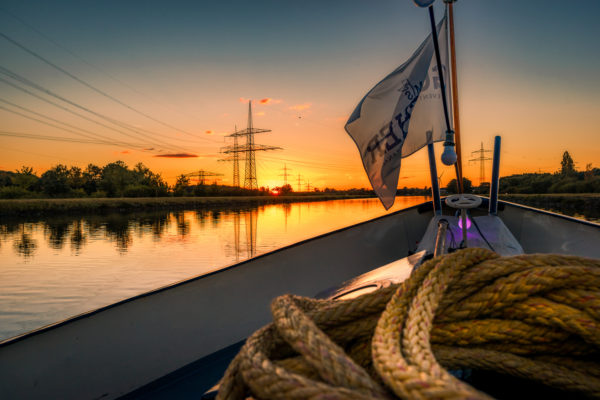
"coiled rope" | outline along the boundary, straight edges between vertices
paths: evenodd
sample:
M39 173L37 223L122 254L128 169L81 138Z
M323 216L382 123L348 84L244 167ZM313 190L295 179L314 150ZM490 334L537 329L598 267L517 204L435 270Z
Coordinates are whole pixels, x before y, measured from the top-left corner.
M273 322L252 335L229 366L222 381L217 399L242 399L250 396L257 399L388 399L396 397L410 399L486 399L491 398L450 374L447 369L490 370L589 396L600 398L600 261L573 256L551 255L526 255L503 258L488 250L472 248L429 260L413 272L407 281L349 300L317 300L290 295L278 297L271 303Z

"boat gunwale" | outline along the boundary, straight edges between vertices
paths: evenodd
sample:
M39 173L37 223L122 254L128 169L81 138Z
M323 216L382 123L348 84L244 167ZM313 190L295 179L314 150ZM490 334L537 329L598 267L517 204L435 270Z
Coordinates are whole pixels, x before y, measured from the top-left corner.
M67 318L35 329L7 339L0 341L0 349L7 346L60 327L94 315L121 305L190 283L239 267L241 267L248 263L267 256L299 246L312 241L320 239L335 234L388 217L402 213L408 212L416 209L419 213L423 213L432 210L431 201L422 203L371 219L347 226L290 244L256 256L236 263L227 265L221 268L156 288L116 302L111 304L87 311Z

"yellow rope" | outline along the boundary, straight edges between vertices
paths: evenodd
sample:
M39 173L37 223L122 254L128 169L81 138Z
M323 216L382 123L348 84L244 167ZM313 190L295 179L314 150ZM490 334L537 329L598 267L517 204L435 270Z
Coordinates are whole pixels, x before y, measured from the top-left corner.
M252 335L227 369L218 394L218 399L336 399L447 399L462 398L485 399L490 397L451 375L447 369L490 370L590 396L600 397L600 312L600 261L577 257L553 255L527 255L503 258L488 250L472 248L430 260L418 268L405 282L347 301L318 300L287 295L275 299L271 305L273 322Z

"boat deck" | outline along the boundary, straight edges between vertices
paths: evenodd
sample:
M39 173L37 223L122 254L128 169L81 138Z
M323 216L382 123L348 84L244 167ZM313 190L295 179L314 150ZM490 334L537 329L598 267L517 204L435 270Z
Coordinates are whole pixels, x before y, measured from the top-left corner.
M485 248L494 251L503 256L511 256L525 253L517 240L499 217L494 215L481 215L479 216L469 216L467 227L467 235L468 247L472 247ZM418 247L418 251L426 250L428 254L433 254L438 228L438 224L440 220L444 220L448 222L444 252L446 253L457 248L462 239L462 227L459 216L439 215L435 215L431 220L424 236Z

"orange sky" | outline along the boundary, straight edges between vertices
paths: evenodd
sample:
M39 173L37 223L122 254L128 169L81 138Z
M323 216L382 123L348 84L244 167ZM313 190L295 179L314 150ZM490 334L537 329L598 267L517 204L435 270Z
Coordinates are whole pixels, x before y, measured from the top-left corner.
M233 143L224 136L247 125L247 99L254 99L254 126L273 131L256 136L255 143L283 147L278 151L256 153L258 186L281 186L284 164L291 170L290 182L296 191L299 173L304 186L345 188L369 186L356 146L344 130L344 124L360 99L380 79L406 60L427 34L427 14L407 2L369 7L357 3L344 7L324 6L325 17L300 8L291 17L283 4L269 11L282 13L282 21L263 20L268 27L248 35L229 36L225 29L216 33L217 26L244 19L240 13L227 23L225 10L210 10L223 18L197 25L184 19L184 10L168 9L178 15L178 23L166 22L153 30L140 26L140 38L131 33L118 38L103 38L97 17L81 8L49 20L42 10L16 2L7 8L44 34L44 38L7 14L0 14L3 30L11 38L102 91L154 119L146 117L88 88L5 40L0 40L0 65L88 109L124 123L137 130L102 126L111 124L38 91L26 89L97 121L92 123L2 82L0 86L0 105L13 111L0 110L0 132L85 139L98 135L116 145L86 144L0 136L0 170L15 170L23 165L32 166L38 175L58 163L83 167L90 163L101 165L121 159L131 166L141 162L173 184L177 175L201 169L224 174L220 183L232 184L232 163L218 161L220 148ZM481 144L491 150L495 134L503 137L501 175L529 172L552 172L558 170L563 152L568 149L580 170L590 163L600 168L600 82L596 77L599 58L593 39L599 27L581 20L589 14L581 7L565 14L559 4L542 7L540 20L534 24L527 13L536 9L519 3L458 5L456 14L459 90L465 177L479 183L479 163L468 161ZM398 186L421 187L430 185L425 148L403 161ZM87 131L87 138L16 115L14 111L52 123L46 116ZM437 165L444 185L453 177L453 169ZM197 158L159 158L163 153L192 153ZM212 28L178 40L180 32ZM122 9L124 21L137 15L136 10ZM373 29L356 21L378 21L385 21ZM512 18L510 30L498 14ZM134 29L116 20L115 29ZM333 27L328 12L339 17ZM489 179L491 162L486 163L486 175ZM47 40L48 36L64 47L58 47ZM311 21L311 32L306 31L305 21ZM240 175L243 182L244 162L240 163ZM147 17L161 19L160 11ZM438 161L442 144L436 144ZM399 17L405 24L391 24ZM441 1L435 12L441 16ZM97 12L114 12L108 8Z

